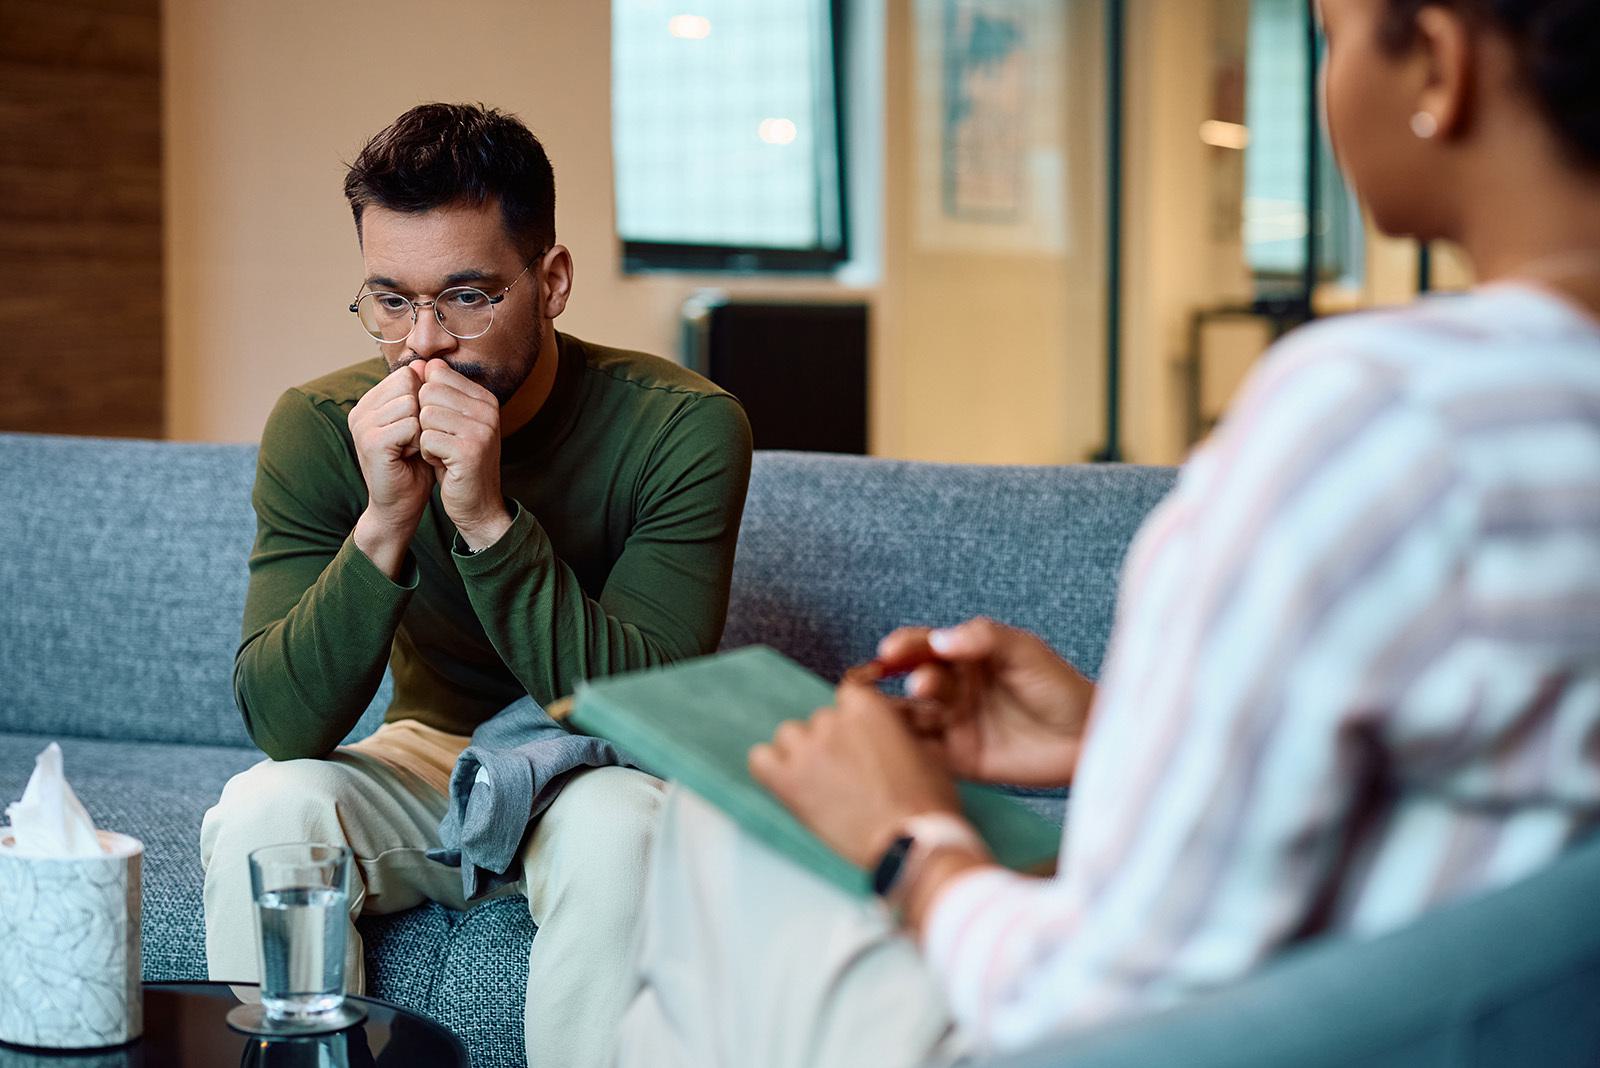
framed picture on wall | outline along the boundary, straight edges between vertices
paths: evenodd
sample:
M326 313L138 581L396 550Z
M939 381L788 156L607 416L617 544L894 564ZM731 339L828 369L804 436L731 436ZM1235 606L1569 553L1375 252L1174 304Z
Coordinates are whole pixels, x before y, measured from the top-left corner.
M917 0L915 7L915 119L918 204L917 243L925 248L1057 253L1067 250L1063 145L1063 6L1051 0Z

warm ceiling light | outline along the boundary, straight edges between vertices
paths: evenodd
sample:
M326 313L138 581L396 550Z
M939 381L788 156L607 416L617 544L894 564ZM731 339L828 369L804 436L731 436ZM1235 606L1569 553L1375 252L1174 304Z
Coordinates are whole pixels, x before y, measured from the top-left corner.
M1247 147L1250 137L1247 127L1241 124L1216 120L1206 120L1201 124L1199 134L1201 140L1206 144L1225 149L1243 150Z
M712 29L710 20L702 16L687 14L681 14L670 18L668 28L670 33L674 38L693 40L701 40L709 37Z
M758 135L761 140L769 144L780 145L786 145L791 143L797 138L797 128L794 122L785 118L768 118L762 120L758 127Z

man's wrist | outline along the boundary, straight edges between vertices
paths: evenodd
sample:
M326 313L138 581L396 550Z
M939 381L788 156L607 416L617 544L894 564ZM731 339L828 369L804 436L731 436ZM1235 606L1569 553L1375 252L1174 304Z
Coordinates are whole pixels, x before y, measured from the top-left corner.
M461 540L472 553L481 552L493 546L509 531L513 524L513 519L510 513L502 507L500 513L484 520L456 524L456 528Z
M378 570L392 580L397 581L402 571L415 527L414 522L408 530L384 518L368 508L358 519L351 535L356 546Z

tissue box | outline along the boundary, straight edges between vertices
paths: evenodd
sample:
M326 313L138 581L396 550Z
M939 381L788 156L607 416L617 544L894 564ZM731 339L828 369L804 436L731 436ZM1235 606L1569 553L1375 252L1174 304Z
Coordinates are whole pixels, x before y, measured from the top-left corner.
M142 1034L140 934L140 878L143 847L135 838L104 831L98 832L103 855L68 858L35 857L17 852L8 828L0 827L0 1042L53 1049L99 1048L130 1042Z

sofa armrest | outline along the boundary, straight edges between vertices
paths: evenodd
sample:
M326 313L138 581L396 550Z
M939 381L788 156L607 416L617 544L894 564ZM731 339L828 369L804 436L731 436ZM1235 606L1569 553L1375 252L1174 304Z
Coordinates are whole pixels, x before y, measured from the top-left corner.
M1593 906L1600 897L1600 837L1579 847L1551 867L1510 887L1446 907L1401 930L1372 940L1331 939L1307 945L1239 984L1162 1012L1056 1040L1015 1055L987 1062L984 1068L1115 1068L1171 1064L1192 1068L1336 1068L1423 1068L1468 1065L1538 1065L1542 1068L1592 1067L1600 1050L1600 927Z

